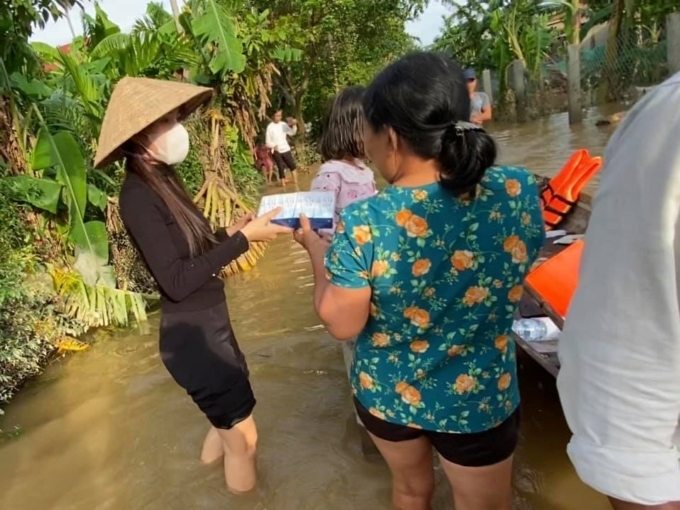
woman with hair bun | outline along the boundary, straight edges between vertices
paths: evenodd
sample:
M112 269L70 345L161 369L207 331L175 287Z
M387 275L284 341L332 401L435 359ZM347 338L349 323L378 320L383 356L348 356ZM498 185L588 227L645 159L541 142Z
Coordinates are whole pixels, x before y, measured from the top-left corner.
M393 478L393 507L405 510L428 510L435 482L431 448L435 449L452 488L456 510L510 510L512 458L518 439L520 401L511 326L522 292L522 283L543 242L545 235L535 180L524 168L494 166L497 151L493 139L479 126L469 123L470 99L461 68L446 56L430 53L413 53L388 66L373 81L364 93L365 143L369 158L390 185L375 196L345 207L330 246L310 228L306 218L294 237L308 250L315 275L314 306L332 336L342 341L358 335L351 375L355 407L368 432L390 467Z

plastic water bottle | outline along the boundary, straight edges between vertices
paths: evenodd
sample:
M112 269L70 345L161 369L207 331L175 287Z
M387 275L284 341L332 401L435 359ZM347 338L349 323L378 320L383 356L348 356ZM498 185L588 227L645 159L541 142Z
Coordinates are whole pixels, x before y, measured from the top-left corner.
M552 340L559 337L559 329L549 317L542 317L540 318L522 318L513 322L512 330L523 339L528 342Z

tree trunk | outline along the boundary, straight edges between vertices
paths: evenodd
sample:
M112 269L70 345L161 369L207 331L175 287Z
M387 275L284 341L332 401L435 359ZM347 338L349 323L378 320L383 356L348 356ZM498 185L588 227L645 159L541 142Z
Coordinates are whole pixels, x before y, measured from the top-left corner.
M15 128L10 105L4 98L0 97L0 158L9 166L11 174L18 175L25 174L27 170L26 163L16 129Z
M609 22L603 70L604 77L603 84L599 91L599 101L606 102L616 99L620 93L619 89L619 83L617 66L619 54L619 38L624 16L625 0L615 0L612 16Z

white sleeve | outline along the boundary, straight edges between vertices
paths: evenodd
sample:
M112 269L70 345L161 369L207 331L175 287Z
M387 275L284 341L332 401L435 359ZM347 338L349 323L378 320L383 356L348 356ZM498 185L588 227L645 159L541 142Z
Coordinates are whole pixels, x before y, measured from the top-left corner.
M588 228L580 268L579 285L570 307L559 343L560 372L557 383L564 414L573 435L568 447L569 457L583 482L604 494L624 501L652 506L680 500L680 235L678 228L680 212L680 114L680 73L645 96L629 113L609 142Z
M275 149L276 148L276 144L275 137L273 131L273 124L269 124L266 129L265 145L269 148L271 149Z
M288 136L295 136L297 133L297 125L291 126L293 127L290 126L286 123L283 124L284 133Z

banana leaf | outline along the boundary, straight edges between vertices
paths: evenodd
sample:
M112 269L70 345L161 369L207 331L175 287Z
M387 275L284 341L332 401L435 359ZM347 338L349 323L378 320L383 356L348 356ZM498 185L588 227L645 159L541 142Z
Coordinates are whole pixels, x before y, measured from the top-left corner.
M37 178L27 175L20 175L3 179L8 183L12 199L21 202L27 203L34 207L51 213L56 214L61 196L63 185L51 179Z
M87 199L86 167L84 157L76 141L70 133L62 131L52 135L44 126L39 133L33 153L32 166L34 170L43 170L52 167L56 168L56 181L63 186L62 198L67 207L69 215L69 237L75 246L98 257L108 261L108 242L104 223L96 221L85 223L84 216Z
M230 72L241 73L245 68L246 59L244 55L242 41L236 36L236 28L229 14L214 0L205 0L203 12L192 20L192 30L203 46L212 46L209 67L213 73L224 75Z

